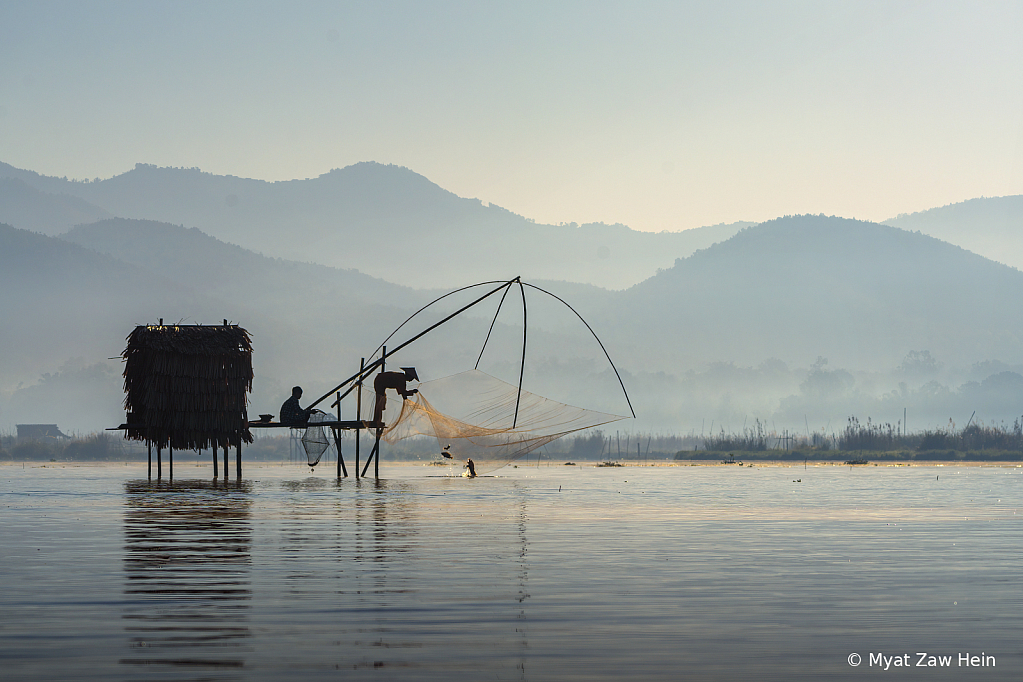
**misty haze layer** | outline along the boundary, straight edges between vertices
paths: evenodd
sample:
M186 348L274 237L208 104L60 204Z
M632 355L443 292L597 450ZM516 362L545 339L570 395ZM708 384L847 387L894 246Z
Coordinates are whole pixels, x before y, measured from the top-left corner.
M362 163L314 180L275 184L143 166L108 181L76 183L0 166L1 214L14 225L0 228L4 287L3 318L18 321L1 330L3 399L0 423L55 422L86 432L117 423L122 418L119 355L131 327L157 321L213 324L225 318L247 327L254 337L256 374L253 412L273 411L297 382L313 396L348 375L404 318L447 289L425 289L434 281L452 287L519 274L567 300L592 324L622 372L640 419L626 427L686 432L707 427L738 429L756 418L784 427L836 428L852 415L894 421L907 409L917 429L966 418L975 409L985 421L1013 420L1023 403L1022 324L1007 310L1023 288L1023 273L937 239L885 225L821 216L786 217L755 226L740 224L705 229L701 234L638 234L621 226L546 226L453 195L406 169ZM628 409L600 349L572 313L546 297L530 294L526 388L564 402L620 414ZM405 357L432 378L467 369L475 362L494 308L482 306L405 351ZM515 381L521 349L521 303L503 309L482 369ZM1020 203L1000 199L991 233L998 237ZM176 219L181 223L109 216L126 213ZM468 301L454 297L434 314L440 317ZM307 256L299 260L277 258L276 246ZM407 286L388 283L387 272L401 273ZM619 292L606 288L631 279L639 282ZM971 213L974 236L988 228ZM316 264L338 258L347 268ZM589 267L578 252L607 267ZM213 234L233 235L242 247ZM265 256L243 245L262 244Z

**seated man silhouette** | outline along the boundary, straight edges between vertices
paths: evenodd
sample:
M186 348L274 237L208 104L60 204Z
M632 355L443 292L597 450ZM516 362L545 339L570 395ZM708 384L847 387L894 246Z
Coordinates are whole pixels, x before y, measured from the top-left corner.
M376 401L373 420L374 426L383 427L382 416L386 407L386 392L388 388L393 389L401 396L406 399L412 395L418 393L418 389L407 389L407 381L420 381L414 367L405 367L399 372L379 372L374 379L374 388L376 395Z
M282 404L280 411L280 422L282 425L295 426L305 426L312 411L311 409L301 409L299 401L302 396L303 392L301 387L295 386L292 390L292 396Z

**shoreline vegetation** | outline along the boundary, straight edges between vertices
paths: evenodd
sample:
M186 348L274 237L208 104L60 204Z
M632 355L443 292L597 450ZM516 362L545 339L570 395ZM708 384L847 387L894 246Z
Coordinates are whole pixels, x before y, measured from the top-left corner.
M781 462L880 464L902 462L1023 462L1023 416L1010 425L987 426L972 419L960 430L951 420L945 428L903 434L898 427L850 417L842 433L809 432L802 434L770 431L758 420L738 433L727 433L722 429L715 435L676 435L616 432L608 435L597 429L572 437L565 437L521 459L517 465L572 462L633 465L681 462L728 465ZM102 432L68 438L22 439L0 433L0 462L66 462L143 461L148 457L144 444ZM243 459L252 462L300 462L306 460L298 440L287 435L258 437L243 449ZM428 463L440 459L435 439L422 437L388 445L385 457L397 462ZM176 461L208 460L211 452L179 451L174 453ZM347 460L355 447L351 436L341 442ZM369 437L364 433L363 448L368 453Z

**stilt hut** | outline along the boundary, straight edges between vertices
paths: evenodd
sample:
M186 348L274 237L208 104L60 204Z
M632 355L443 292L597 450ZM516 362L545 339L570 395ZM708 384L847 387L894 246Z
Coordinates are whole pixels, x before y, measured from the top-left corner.
M251 340L246 330L225 320L223 325L164 325L161 319L158 325L137 326L127 338L127 346L123 352L126 422L124 426L126 438L146 442L151 450L154 444L159 452L164 448L197 450L212 449L216 468L217 448L224 449L224 475L227 476L227 451L230 446L237 447L237 472L241 475L241 442L252 442L247 416L247 403L253 380Z

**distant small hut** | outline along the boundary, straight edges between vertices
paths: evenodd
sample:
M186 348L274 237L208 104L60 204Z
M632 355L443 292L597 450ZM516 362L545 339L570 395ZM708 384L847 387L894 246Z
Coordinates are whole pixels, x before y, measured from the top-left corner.
M137 326L127 338L127 345L123 353L126 420L124 437L178 450L192 450L239 447L242 441L249 443L253 440L247 424L247 403L253 380L251 340L246 330L234 325L182 325L165 325Z
M66 434L62 433L56 424L16 424L18 440L70 439L71 437Z

